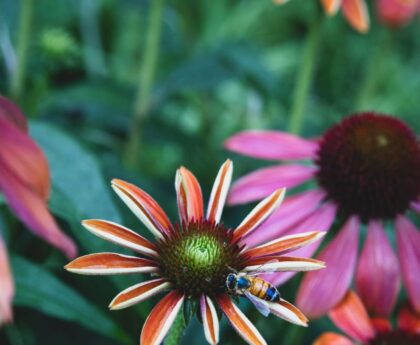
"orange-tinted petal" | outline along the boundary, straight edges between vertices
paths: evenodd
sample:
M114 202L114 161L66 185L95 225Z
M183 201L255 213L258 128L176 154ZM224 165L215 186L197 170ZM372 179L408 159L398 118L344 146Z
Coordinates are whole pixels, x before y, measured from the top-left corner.
M340 7L342 3L343 0L321 0L322 4L324 8L325 13L329 15L335 15Z
M4 244L3 240L0 235L0 327L3 323L7 323L11 322L13 316L12 309L12 301L14 294L14 286L7 253L7 250Z
M243 270L244 271L252 272L257 270L261 272L271 272L294 271L310 271L325 268L325 262L319 260L308 258L293 257L285 256L269 256L267 257L261 257L251 258L245 261L246 268L245 266Z
M374 330L369 318L368 314L360 298L352 291L348 291L343 300L328 314L337 327L339 328L354 339L362 342L366 342L374 336Z
M270 312L279 317L287 321L300 326L307 327L308 320L304 314L296 307L290 303L282 299L278 302L268 302L270 310Z
M398 324L399 328L405 331L413 333L420 334L420 315L413 310L413 308L409 305L405 305L400 311L400 312L398 316Z
M383 317L371 317L370 320L372 324L372 325L376 332L386 332L391 331L392 327L390 320Z
M65 266L67 270L74 273L90 275L126 274L131 273L147 273L156 272L159 270L156 263L151 260L130 256L113 253L98 253L96 254L91 254L80 257L71 262Z
M185 296L176 291L172 291L163 298L154 308L147 319L143 327L140 340L140 345L160 345L173 323L181 307Z
M187 169L184 167L182 167L177 170L175 182L175 187L177 194L177 198L179 214L181 221L186 222L186 223L195 219L196 220L203 218L203 201L201 189L199 184L197 180L193 174Z
M208 343L213 345L219 343L219 321L217 313L214 305L212 301L208 296L202 295L200 302L200 308L201 314L204 330L205 336Z
M231 300L227 295L222 295L217 298L218 304L230 322L233 327L242 338L249 344L253 345L257 345L266 344L266 343L262 336L251 322L239 309Z
M352 26L354 28L363 34L369 30L369 16L365 0L343 0L342 6L344 14L348 21Z
M355 345L354 343L347 338L339 334L334 333L330 332L326 332L316 339L313 345Z

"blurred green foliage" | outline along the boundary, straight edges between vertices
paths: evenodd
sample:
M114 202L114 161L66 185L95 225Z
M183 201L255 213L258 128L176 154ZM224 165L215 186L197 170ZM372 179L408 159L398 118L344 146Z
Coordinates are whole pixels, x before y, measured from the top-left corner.
M173 181L176 168L183 164L195 173L202 184L204 195L208 197L213 179L221 162L231 154L223 150L222 143L229 135L246 128L287 129L296 74L300 70L305 40L312 21L319 11L318 1L295 0L282 7L274 6L270 0L167 0L164 5L162 34L156 76L146 117L141 126L141 140L136 165L127 166L125 158L144 52L148 13L150 0L35 0L27 43L26 69L21 90L16 100L30 120L31 133L45 151L50 163L53 187L51 208L61 225L78 243L81 254L105 250L114 250L114 246L95 238L80 227L80 219L101 218L118 221L148 236L133 215L111 193L110 178L119 177L136 183L153 195L174 220L177 216ZM90 278L70 275L62 269L66 262L60 254L21 228L0 198L0 228L8 242L17 288L14 324L0 330L0 343L13 345L52 344L137 344L140 328L156 299L126 310L111 313L107 311L107 304L119 290L139 281L141 277ZM318 136L330 125L346 115L359 110L371 110L393 114L403 119L417 131L420 127L418 97L420 93L420 23L418 19L397 31L390 31L379 24L371 3L371 31L364 36L352 31L340 15L322 20L320 38L314 76L304 114L303 136ZM0 5L0 92L9 96L21 24L20 15L25 0L1 0ZM263 319L244 301L250 316L270 344L308 344L323 330L333 327L326 318L311 322L310 327L304 330L273 318ZM183 343L204 344L205 340L197 320L193 320ZM235 178L261 164L252 160L234 156ZM226 223L233 227L246 213L250 206L227 209L225 215ZM223 320L221 338L224 344L240 344L240 340ZM293 301L299 276L281 288L283 295Z

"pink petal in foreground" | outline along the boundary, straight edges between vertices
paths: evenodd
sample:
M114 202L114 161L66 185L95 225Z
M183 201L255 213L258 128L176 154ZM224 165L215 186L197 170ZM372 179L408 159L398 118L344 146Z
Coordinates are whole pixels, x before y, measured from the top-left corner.
M214 305L212 301L208 296L202 295L200 301L200 307L201 315L205 336L208 343L213 345L219 343L219 321L217 313Z
M339 334L330 332L326 332L316 339L313 345L356 345L349 339Z
M280 188L292 188L310 179L315 175L317 168L312 166L309 166L293 164L294 165L284 165L262 168L242 177L235 182L232 187L228 197L228 204L232 205L241 204L262 199Z
M411 303L417 312L420 313L420 276L419 272L420 262L420 233L417 229L414 224L409 221L405 216L398 216L396 221L397 235L397 246L404 285L407 290L409 297Z
M348 291L343 299L334 309L330 311L329 316L336 326L354 339L366 343L374 336L374 329L371 323L367 312L360 298L352 291Z
M238 334L249 344L254 345L266 345L265 341L261 335L252 323L241 311L231 300L227 295L223 294L216 299L221 309L226 316L229 321Z
M344 296L350 285L353 276L357 255L359 231L359 219L353 215L346 223L333 240L323 249L318 258L326 263L327 268L316 272L310 272L305 275L298 291L297 300L297 305L301 308L304 313L310 317L319 317L326 313L336 305Z
M157 345L161 344L173 323L182 305L185 296L175 290L165 296L154 308L145 322L141 333L140 344L143 345Z
M378 221L371 221L368 225L368 231L364 246L359 259L356 275L357 290L367 309L376 315L386 316L390 314L395 304L398 294L400 285L399 268L398 259L391 246L386 236L382 222Z
M230 185L232 177L233 169L233 165L231 160L227 160L222 166L219 171L213 186L209 202L207 213L207 220L212 222L219 223L223 210L228 192Z
M3 193L10 207L19 219L34 233L52 245L64 252L69 258L73 258L76 254L77 250L74 243L58 226L48 209L46 203L42 198L22 184L20 180L1 164L0 165L0 189Z
M409 22L414 16L416 14L418 1L416 0L409 1L395 0L376 0L376 6L377 10L379 19L384 23L392 28L397 28Z
M365 0L343 0L342 6L344 15L352 27L361 33L366 33L369 29L369 17L368 10L366 5Z
M175 187L177 195L177 200L180 219L183 222L188 223L189 221L202 219L203 215L203 201L201 189L199 184L195 176L187 169L182 167L177 170L175 182Z
M312 141L306 140L288 133L276 131L268 131L252 130L238 133L227 140L224 145L226 149L234 152L253 157L265 159L280 160L293 160L310 158L314 157L318 148L318 144Z
M12 301L14 294L14 286L7 253L7 250L4 244L3 240L0 235L0 326L5 323L11 322L13 317L12 308Z
M168 233L172 231L172 226L170 221L166 214L156 201L148 194L133 184L117 179L112 179L112 187L117 194L130 209L151 232L155 236L160 239L163 238L163 233Z

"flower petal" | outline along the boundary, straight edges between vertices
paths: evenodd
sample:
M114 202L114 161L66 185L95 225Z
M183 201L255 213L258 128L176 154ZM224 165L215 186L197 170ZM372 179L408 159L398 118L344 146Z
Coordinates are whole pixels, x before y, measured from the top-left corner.
M326 262L327 268L317 272L310 272L305 275L299 289L297 297L297 305L303 310L305 314L311 317L318 317L324 314L334 307L344 296L351 282L356 262L357 254L359 227L359 220L355 217L351 217L337 235L322 251L317 258Z
M157 250L155 245L143 237L131 230L121 225L109 221L92 219L90 220L85 220L81 223L86 229L95 235L111 242L117 244L135 251L147 256L157 257L158 255Z
M34 233L66 254L69 258L73 258L76 254L77 250L74 243L58 226L48 209L45 200L21 183L22 182L0 163L0 189L3 193L10 207L19 219Z
M310 158L314 157L318 148L318 144L313 141L306 140L288 133L276 131L270 131L253 130L241 132L229 138L224 144L225 148L231 151L257 158L279 160L300 159Z
M147 259L124 255L113 253L97 253L83 256L76 259L65 266L65 269L71 272L79 274L92 275L128 274L129 273L144 273L159 272L158 264L151 260Z
M207 220L212 222L219 223L225 203L227 195L230 185L232 177L233 169L233 165L231 160L227 160L222 166L219 171L213 186L209 202L207 213Z
M386 316L390 314L395 304L398 294L400 285L399 268L398 259L391 246L384 231L382 222L376 221L371 221L368 225L367 237L359 259L356 275L357 290L367 309L377 315Z
M207 296L202 295L200 301L200 306L201 316L203 323L204 330L206 339L207 339L208 343L213 345L219 343L219 321L217 313L214 305L211 299Z
M143 345L157 345L161 344L173 323L181 307L184 300L184 296L175 290L165 296L154 308L145 322L141 333L140 344Z
M267 302L269 306L271 313L287 321L300 326L307 327L308 318L303 314L300 310L290 303L282 299L278 302Z
M352 27L361 33L366 33L369 29L369 17L368 10L366 5L365 0L343 0L342 6L344 15Z
M228 204L232 205L239 204L243 204L252 201L259 200L269 195L279 188L292 188L310 179L315 175L317 168L312 166L299 165L295 164L291 165L284 165L262 168L242 177L235 182L232 187L228 197Z
M0 118L4 118L11 122L16 126L22 130L23 132L27 132L27 122L25 117L22 113L18 106L17 106L9 100L6 98L2 96L0 96Z
M409 305L405 305L400 311L399 315L398 316L398 325L400 329L408 332L413 333L420 334L420 315L413 310Z
M282 204L263 224L258 227L258 231L256 231L245 240L247 246L251 247L278 237L282 235L293 226L295 227L298 222L303 220L311 215L314 210L325 196L323 192L319 190L310 190L310 191L288 197L284 200ZM315 215L320 214L317 211ZM315 228L320 229L317 225Z
M8 323L12 321L13 316L12 309L12 301L14 294L14 285L8 259L7 250L4 244L3 240L0 235L0 326L4 323Z
M342 0L323 0L321 1L324 8L325 13L331 16L336 14L342 3Z
M411 203L411 207L416 213L420 213L420 201L416 201Z
M256 247L245 250L244 254L249 257L258 257L272 255L281 255L297 249L303 246L308 245L322 238L327 233L314 231L315 232L309 232L284 236L280 238Z
M201 189L199 184L195 176L187 169L183 167L177 170L175 182L175 186L177 194L178 208L181 221L186 223L193 220L197 220L203 218L203 201Z
M168 233L172 231L172 226L166 214L154 199L148 194L136 186L130 183L117 179L112 179L112 187L118 195L131 210L141 221L157 238L162 239L163 237L162 233Z
M248 259L245 263L246 267L243 268L243 271L248 272L253 272L257 271L266 272L299 271L310 271L325 268L325 262L317 260L308 258L293 257L285 256L268 256L266 257L261 257Z
M266 343L262 336L251 322L240 310L231 300L227 295L222 295L217 298L217 301L221 309L228 319L233 327L240 336L249 344L253 345L257 345L266 344Z
M246 237L250 234L268 218L280 205L284 198L286 190L283 188L277 190L269 196L260 202L248 215L234 231L233 240L239 240Z
M420 276L419 272L420 262L420 233L416 228L414 224L409 221L405 216L398 216L396 221L397 235L397 245L401 268L403 281L408 293L410 301L417 312L420 313Z
M321 336L317 338L313 344L314 345L355 345L352 341L342 335L330 332L326 332L326 333L321 334Z
M348 291L343 299L334 309L330 311L329 316L337 327L339 328L354 339L366 343L374 336L374 329L369 319L368 313L359 297L352 291Z
M132 286L118 294L112 301L108 307L112 310L117 310L129 307L133 305L141 302L169 288L170 287L170 283L161 278L156 279L148 281Z

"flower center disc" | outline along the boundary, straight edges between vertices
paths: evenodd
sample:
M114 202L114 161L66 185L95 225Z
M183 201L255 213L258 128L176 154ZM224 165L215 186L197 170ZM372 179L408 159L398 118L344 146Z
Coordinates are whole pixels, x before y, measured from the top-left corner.
M323 138L318 152L317 163L320 169L317 176L319 184L327 191L328 197L336 202L341 210L348 214L357 214L365 221L377 218L392 218L408 209L411 202L417 199L420 194L420 147L413 132L401 121L393 117L369 113L360 113L347 118L327 131Z
M190 296L199 296L204 293L211 296L217 294L225 290L225 281L227 276L231 271L231 267L238 267L239 259L239 247L231 243L231 232L226 229L223 225L217 225L204 221L199 221L184 225L168 238L158 244L162 274L167 279L177 288L183 291Z
M417 334L406 332L399 330L383 333L379 333L376 337L369 342L369 345L415 345L420 344L420 334Z

